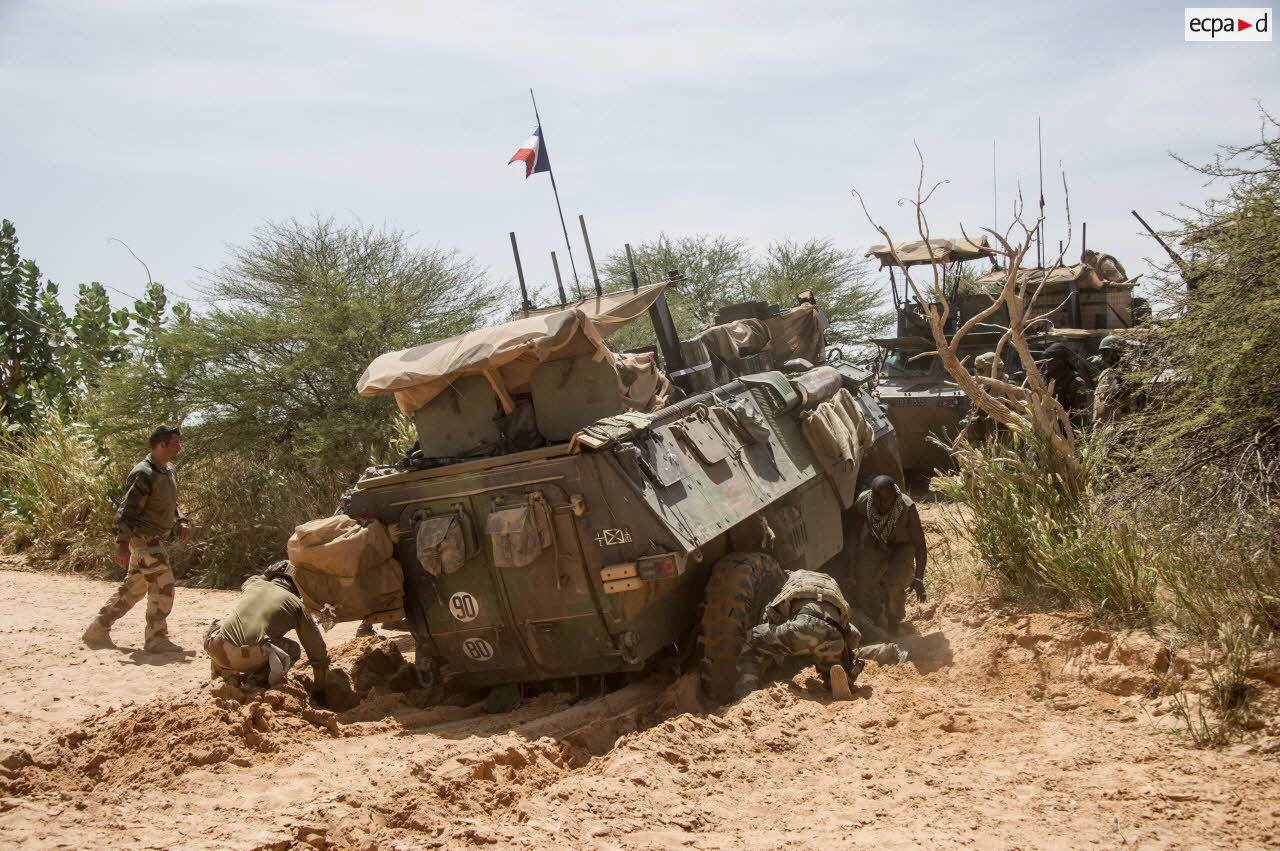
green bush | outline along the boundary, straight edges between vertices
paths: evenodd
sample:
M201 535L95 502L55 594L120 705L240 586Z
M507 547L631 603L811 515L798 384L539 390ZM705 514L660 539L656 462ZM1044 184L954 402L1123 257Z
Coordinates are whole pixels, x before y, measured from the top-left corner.
M249 574L260 572L267 564L284 557L285 543L298 523L333 513L343 491L353 483L345 470L297 467L265 450L257 455L244 451L226 455L203 456L181 467L180 495L192 521L193 534L189 542L174 551L175 569L187 583L210 587L236 587Z
M956 472L935 478L933 486L943 497L965 505L968 510L953 530L971 541L985 569L989 569L1005 592L1056 605L1078 607L1130 621L1148 620L1154 600L1155 576L1151 562L1152 542L1095 510L1091 483L1071 482L1047 466L1050 455L1033 436L1010 435L1003 444L991 443L958 451ZM1086 474L1094 455L1086 450Z

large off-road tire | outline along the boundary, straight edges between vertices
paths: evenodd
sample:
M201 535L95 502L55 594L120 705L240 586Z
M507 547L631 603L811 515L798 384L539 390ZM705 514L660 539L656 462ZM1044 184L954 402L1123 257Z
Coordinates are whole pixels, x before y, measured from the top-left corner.
M717 703L725 703L731 699L737 675L736 666L747 632L759 622L764 608L782 587L786 574L771 555L753 552L728 553L714 564L707 587L698 645L701 683L705 696Z

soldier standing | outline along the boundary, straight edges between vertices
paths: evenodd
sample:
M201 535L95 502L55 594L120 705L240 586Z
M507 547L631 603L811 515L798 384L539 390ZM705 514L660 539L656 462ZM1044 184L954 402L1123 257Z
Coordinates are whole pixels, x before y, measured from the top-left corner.
M169 640L166 622L174 601L174 578L166 550L176 528L179 539L185 541L189 536L189 524L178 508L176 478L171 462L180 451L181 437L179 428L161 425L151 434L149 454L133 468L126 480L125 491L115 516L114 529L117 541L116 564L128 568L125 579L85 632L82 639L91 649L112 646L110 627L145 596L147 600L144 651L154 653L179 652L183 649Z
M906 654L895 645L887 644L860 648L861 634L850 622L850 608L831 575L798 569L790 573L778 595L766 606L760 623L748 633L738 660L738 678L735 688L735 698L740 699L757 688L768 669L788 659L812 660L836 699L851 699L850 683L856 679L868 658L890 664L906 660Z
M905 616L906 589L913 589L919 601L925 598L924 578L927 561L927 545L918 512L912 500L902 493L892 478L882 475L874 477L869 488L855 500L846 539L856 544L853 571L855 602L878 627L894 633Z
M1108 422L1116 420L1132 411L1134 399L1132 390L1125 378L1121 361L1126 349L1126 344L1123 338L1116 335L1109 335L1102 340L1099 347L1099 358L1104 368L1098 380L1094 396L1093 411L1094 422Z

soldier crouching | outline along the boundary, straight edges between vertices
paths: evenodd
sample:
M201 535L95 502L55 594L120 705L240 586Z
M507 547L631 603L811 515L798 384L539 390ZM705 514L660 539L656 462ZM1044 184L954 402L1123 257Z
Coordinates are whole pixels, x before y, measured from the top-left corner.
M262 576L252 576L243 584L241 596L230 614L221 620L215 620L205 632L203 646L211 661L211 674L236 683L272 687L284 682L290 669L299 661L304 647L314 675L313 700L322 705L329 661L323 637L300 597L289 562L283 560L268 567ZM291 630L295 631L302 645L284 636Z
M858 676L868 658L887 663L901 661L906 655L895 645L875 645L860 648L861 635L850 621L850 608L832 576L811 571L799 570L790 573L780 592L765 608L761 622L748 633L739 657L735 699L740 699L758 687L770 668L779 666L787 659L810 661L816 666L835 699L848 700L852 695L850 685Z

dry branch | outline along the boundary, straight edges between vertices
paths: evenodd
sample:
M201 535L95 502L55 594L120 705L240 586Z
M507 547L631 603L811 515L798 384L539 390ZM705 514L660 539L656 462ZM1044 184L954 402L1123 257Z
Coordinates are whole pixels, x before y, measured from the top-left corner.
M1074 433L1067 413L1055 398L1053 383L1045 384L1026 338L1026 329L1044 317L1027 318L1027 312L1040 295L1052 271L1063 267L1062 260L1071 242L1068 237L1050 269L1042 270L1035 291L1027 293L1034 276L1024 273L1024 260L1044 226L1043 215L1030 224L1023 219L1019 203L1004 234L990 228L981 229L995 241L997 255L1003 259L1007 277L992 303L964 321L950 336L946 331L952 308L939 262L930 262L932 280L918 281L908 265L902 268L908 291L912 293L929 327L936 354L952 379L981 412L999 424L1017 433L1038 435L1050 450L1054 467L1077 482L1081 469ZM989 375L971 374L958 354L966 335L1007 305L1010 324L996 345L997 359ZM925 160L917 145L919 168L915 198L899 201L914 207L917 233L933 261L937 259L932 248L926 205L942 183L936 183L926 192L924 188ZM1027 377L1022 387L1006 380L999 374L1003 352L1011 344ZM897 246L889 231L873 218L860 191L852 190L870 224L881 234L893 254ZM1066 221L1070 229L1069 203Z

